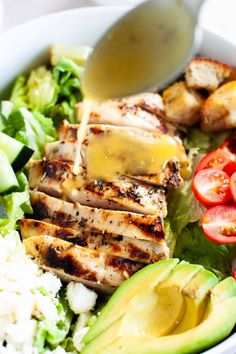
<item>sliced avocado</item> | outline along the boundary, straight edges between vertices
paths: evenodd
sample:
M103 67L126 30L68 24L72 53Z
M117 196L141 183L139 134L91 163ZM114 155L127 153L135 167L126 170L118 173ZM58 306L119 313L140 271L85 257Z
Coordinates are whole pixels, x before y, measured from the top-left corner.
M148 266L142 269L121 285L110 299L107 304L102 310L98 318L85 337L82 341L86 344L88 343L101 333L112 325L116 321L128 312L129 307L133 297L141 291L143 291L147 293L151 293L156 286L165 279L176 266L180 260L176 259L169 259L167 260L163 260L156 263Z
M188 284L184 287L183 291L186 307L185 313L184 317L179 325L172 333L173 334L181 333L194 327L199 324L202 319L206 309L207 303L209 301L210 291L218 282L218 278L211 272L203 269L198 273L196 274Z
M217 303L223 302L226 299L230 297L236 296L236 282L233 277L228 277L222 281L216 286L212 289L211 294L211 296L212 302Z
M140 271L136 273L135 282L127 281L128 285L123 290L120 297L116 296L117 301L110 306L110 312L106 311L106 316L103 316L103 320L102 325L106 325L107 330L101 329L99 336L96 341L96 353L98 351L99 343L108 345L114 339L114 332L117 339L123 333L130 335L142 333L146 333L155 337L168 334L179 324L185 312L185 303L182 291L184 287L202 268L202 266L196 265L192 265L186 262L182 262L176 266L177 262L173 263L173 259L166 261L161 261L151 266L145 268L146 272ZM161 268L165 272L165 276L160 277ZM169 270L167 275L167 263L171 268L172 272ZM95 349L89 348L90 352Z
M117 315L118 307L115 312L117 318L110 319L109 312L113 314L113 308L110 307L110 311L104 311L109 324L104 326L102 331L96 330L97 336L84 347L82 354L153 354L185 354L198 353L225 338L232 330L236 322L236 282L231 278L226 279L211 289L217 283L217 279L201 267L191 265L182 261L173 271L169 271L169 277L163 277L163 282L156 282L154 287L150 285L149 279L137 276L137 274L147 274L155 281L154 271L156 264L152 266L152 273L140 271L136 274L135 291L139 292L136 296L121 292L122 302L116 295L116 300L112 305L117 306L124 304L125 311L121 308L122 316ZM166 291L166 295L171 295L171 299L175 304L177 295L177 307L182 308L179 305L181 292L184 299L189 298L191 303L186 302L186 312L182 319L183 323L181 333L170 332L160 336L160 328L169 331L165 322L168 317L164 312L164 307L169 316L170 330L175 320L175 313L168 297L165 302L162 294ZM186 317L192 307L194 311L194 319L187 321ZM129 284L132 277L126 283L125 291L133 289ZM145 292L145 288L152 289L152 291ZM163 306L159 303L160 295ZM152 308L155 302L157 308ZM195 323L195 327L188 329ZM149 298L144 298L146 293ZM206 305L207 309L203 316ZM180 271L182 267L182 278ZM141 284L137 285L139 280ZM208 303L204 304L206 299ZM165 261L160 261L159 264Z
M185 298L182 292L184 288L192 279L203 267L199 265L193 265L183 261L177 265L173 272L156 288L155 301L153 308L151 311L151 316L146 318L145 330L150 334L156 336L161 336L166 335L175 329L179 324L181 322L186 310ZM157 321L158 316L162 321ZM132 315L136 316L135 311Z

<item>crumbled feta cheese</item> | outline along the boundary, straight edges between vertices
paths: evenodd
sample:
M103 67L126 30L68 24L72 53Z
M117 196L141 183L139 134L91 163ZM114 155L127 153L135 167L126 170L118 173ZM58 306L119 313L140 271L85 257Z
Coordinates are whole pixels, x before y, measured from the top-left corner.
M90 311L92 309L93 309L96 303L97 295L94 291L90 290L83 285L83 284L72 282L68 284L67 289L67 298L71 309L75 314L79 314Z
M23 245L20 241L18 233L15 230L4 238L0 236L0 344L0 354L38 354L37 348L34 348L34 339L37 328L38 320L42 319L49 320L56 324L61 319L56 306L58 300L54 298L61 286L60 280L55 276L49 273L43 273L33 261L25 254L25 250ZM65 354L64 350L59 348L57 354Z

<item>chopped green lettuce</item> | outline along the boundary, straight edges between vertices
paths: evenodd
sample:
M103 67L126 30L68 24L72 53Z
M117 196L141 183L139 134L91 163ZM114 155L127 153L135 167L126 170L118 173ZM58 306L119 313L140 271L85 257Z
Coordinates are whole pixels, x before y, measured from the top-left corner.
M231 246L218 244L211 241L207 239L203 233L201 226L197 223L192 223L185 227L180 234L177 239L174 254L175 257L188 261L188 262L200 264L210 271L212 271L221 279L231 274L231 269L230 260L235 246Z
M53 79L57 82L58 92L58 96L56 104L52 108L48 110L47 114L54 119L54 124L58 125L63 119L68 119L72 123L76 123L76 112L75 107L76 103L82 100L82 95L80 89L80 78L83 72L83 68L70 59L66 58L62 58L53 68Z
M46 143L56 140L56 132L51 119L47 118L37 111L31 112L24 107L20 107L22 108L15 109L9 116L7 120L7 125L3 131L7 134L16 139L20 141L27 146L34 150L33 159L39 159L42 157Z
M56 323L50 320L46 319L39 322L35 339L35 345L39 352L40 353L44 353L44 348L48 346L52 348L56 348L60 343L64 341L70 329L71 323L73 316L73 314L69 307L68 303L65 296L65 291L61 291L59 297L57 305L57 309L59 318L58 322Z
M10 98L10 100L16 108L17 107L28 107L28 100L26 82L26 77L22 75L16 79L16 80L14 84Z
M192 180L190 180L185 182L184 186L181 188L173 190L169 193L168 198L168 218L171 223L171 228L173 232L179 235L185 226L189 223L191 223L199 220L202 212L199 203L195 198L192 189Z
M52 118L54 126L57 126L63 119L67 119L72 123L76 123L76 103L82 100L82 96L80 88L80 79L84 69L83 66L76 64L73 60L63 57L51 68L46 68L46 66L41 66L34 70L32 70L28 78L25 76L19 76L16 81L13 88L10 100L14 107L19 109L23 107L28 109L34 114L35 111L39 112L47 117Z
M184 140L185 148L189 151L193 148L197 148L199 153L206 153L210 151L215 149L221 145L225 139L229 134L229 132L227 131L220 132L216 133L212 133L208 132L208 133L203 132L200 128L196 127L190 129Z
M17 221L23 217L24 213L31 214L32 210L30 203L29 193L28 188L28 182L26 177L23 172L19 172L16 176L20 187L19 191L0 197L0 204L4 206L6 213L5 217L0 217L0 233L3 235L16 228L17 228Z
M30 75L27 81L27 89L29 106L28 107L32 110L38 110L43 113L49 108L53 106L57 100L57 94L58 90L57 83L54 79L52 74L50 70L47 70L46 66L41 66L36 69L31 71Z

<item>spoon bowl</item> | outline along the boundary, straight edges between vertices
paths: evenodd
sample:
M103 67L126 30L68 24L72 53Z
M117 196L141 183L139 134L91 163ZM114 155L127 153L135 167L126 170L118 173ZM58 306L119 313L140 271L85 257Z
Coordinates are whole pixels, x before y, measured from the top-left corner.
M164 87L179 76L186 64L196 52L201 41L201 31L197 26L197 15L199 11L202 0L190 0L187 2L179 0L149 0L142 3L130 11L111 27L98 42L88 60L86 65L84 74L82 78L82 89L85 96L91 99L102 99L123 97L146 91L155 91Z

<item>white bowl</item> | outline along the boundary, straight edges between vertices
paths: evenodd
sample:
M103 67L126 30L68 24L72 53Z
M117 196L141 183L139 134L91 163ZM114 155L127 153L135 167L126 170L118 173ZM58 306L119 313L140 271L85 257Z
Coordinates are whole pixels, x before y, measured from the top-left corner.
M49 48L52 43L61 43L93 46L96 41L112 23L120 17L128 9L120 7L94 7L92 8L84 8L57 13L40 18L16 27L0 35L0 84L1 92L20 74L39 64L49 59ZM208 56L232 64L236 65L236 47L230 42L208 31L204 30L202 43L198 53L204 56ZM220 344L209 350L205 354L236 354L236 333L229 338Z

